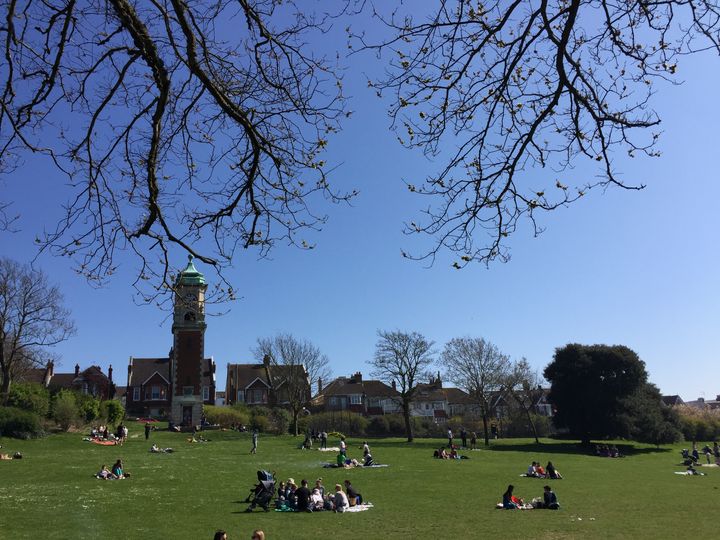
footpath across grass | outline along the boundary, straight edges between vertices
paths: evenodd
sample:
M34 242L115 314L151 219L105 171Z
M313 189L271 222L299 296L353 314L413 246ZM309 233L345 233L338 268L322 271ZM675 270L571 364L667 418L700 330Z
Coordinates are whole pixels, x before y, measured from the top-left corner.
M141 424L130 424L130 440L122 447L105 447L83 442L80 434L63 434L29 442L0 438L1 452L23 452L23 460L0 461L0 539L45 538L114 538L210 539L217 528L226 529L231 540L249 538L253 528L263 528L269 540L336 538L402 538L425 539L448 538L697 538L717 535L717 512L720 508L720 468L701 468L708 476L688 477L672 474L680 469L680 445L659 449L637 444L626 458L612 459L583 455L574 443L546 440L539 446L528 440L494 440L490 449L463 452L470 460L434 460L432 453L442 440L419 440L409 445L400 439L369 440L374 458L390 467L352 470L323 469L321 463L334 460L335 454L298 450L301 438L261 436L257 455L250 455L250 435L231 432L207 432L209 443L188 444L186 434L154 432L146 443ZM279 479L307 479L311 484L320 476L328 489L348 478L374 508L366 512L350 514L261 512L243 513L248 505L241 503L256 480L256 469L276 471ZM563 508L558 511L501 511L494 508L509 482L516 486L515 494L528 500L542 495L543 480L520 477L531 461L553 462L565 478L551 483ZM103 481L92 478L103 463L110 466L121 457L132 478L122 481ZM151 443L177 450L171 454L149 454ZM349 440L350 457L360 457L361 439Z

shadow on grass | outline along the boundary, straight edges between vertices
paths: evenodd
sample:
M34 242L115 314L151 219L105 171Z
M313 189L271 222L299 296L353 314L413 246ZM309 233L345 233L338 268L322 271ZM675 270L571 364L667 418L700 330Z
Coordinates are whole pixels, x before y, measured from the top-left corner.
M499 452L524 452L536 454L569 454L595 456L595 444L586 446L574 441L552 441L538 444L533 442L514 442L510 439L502 439L491 442L488 447L480 440L477 445L477 450ZM383 440L369 441L371 449L380 448L398 448L404 446L408 448L425 448L431 453L438 448L447 446L447 440L437 439L416 439L413 443L408 443L402 440L387 441ZM671 452L670 448L636 447L632 444L615 444L622 455L628 457L636 455L659 454ZM469 450L461 450L462 453ZM456 439L455 444L460 442ZM606 459L616 459L614 458L602 458Z

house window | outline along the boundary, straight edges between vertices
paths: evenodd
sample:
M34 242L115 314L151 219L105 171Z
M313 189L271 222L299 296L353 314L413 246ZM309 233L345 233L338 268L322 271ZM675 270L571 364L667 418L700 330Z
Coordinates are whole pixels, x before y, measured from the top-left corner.
M267 391L263 389L253 389L255 390L250 390L248 395L249 399L248 398L248 403L256 403L254 404L263 403L267 403Z
M237 393L237 402L240 403L244 403L245 401L245 394L243 390L238 390Z
M194 391L194 387L192 386L184 386L183 389L183 396L188 397L193 395Z
M362 396L357 394L353 394L355 395L350 395L350 404L353 405L361 405L362 403Z
M205 401L209 400L210 393L209 391L209 387L207 386L203 386L203 400Z
M138 386L134 387L133 388L133 401L140 401L140 398L141 388Z
M153 400L157 400L161 399L161 390L160 386L152 386L152 398Z
M430 409L430 405L429 403L425 403L425 410L429 410Z

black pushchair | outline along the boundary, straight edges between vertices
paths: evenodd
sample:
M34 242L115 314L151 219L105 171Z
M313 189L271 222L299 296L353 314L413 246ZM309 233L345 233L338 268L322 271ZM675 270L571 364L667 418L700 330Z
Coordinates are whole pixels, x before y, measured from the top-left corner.
M275 493L275 480L272 473L262 470L258 470L257 473L258 483L252 490L245 502L250 502L250 506L246 510L246 512L251 512L257 506L261 506L265 512L269 511L269 507Z

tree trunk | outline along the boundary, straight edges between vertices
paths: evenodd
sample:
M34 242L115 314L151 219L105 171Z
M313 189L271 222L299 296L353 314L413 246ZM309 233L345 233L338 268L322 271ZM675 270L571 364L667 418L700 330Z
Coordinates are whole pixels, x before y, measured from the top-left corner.
M525 409L526 415L532 431L536 444L540 444L536 427L529 409Z
M413 442L414 438L413 437L411 420L410 413L410 403L404 400L402 404L403 415L405 423L406 432L407 438L407 442Z
M2 368L2 386L0 390L0 403L6 407L9 399L10 377L9 369Z
M489 441L488 420L488 416L485 412L482 416L483 422L484 435L485 445L489 447Z
M294 436L297 437L299 433L298 419L300 410L293 409L293 416L294 432Z

